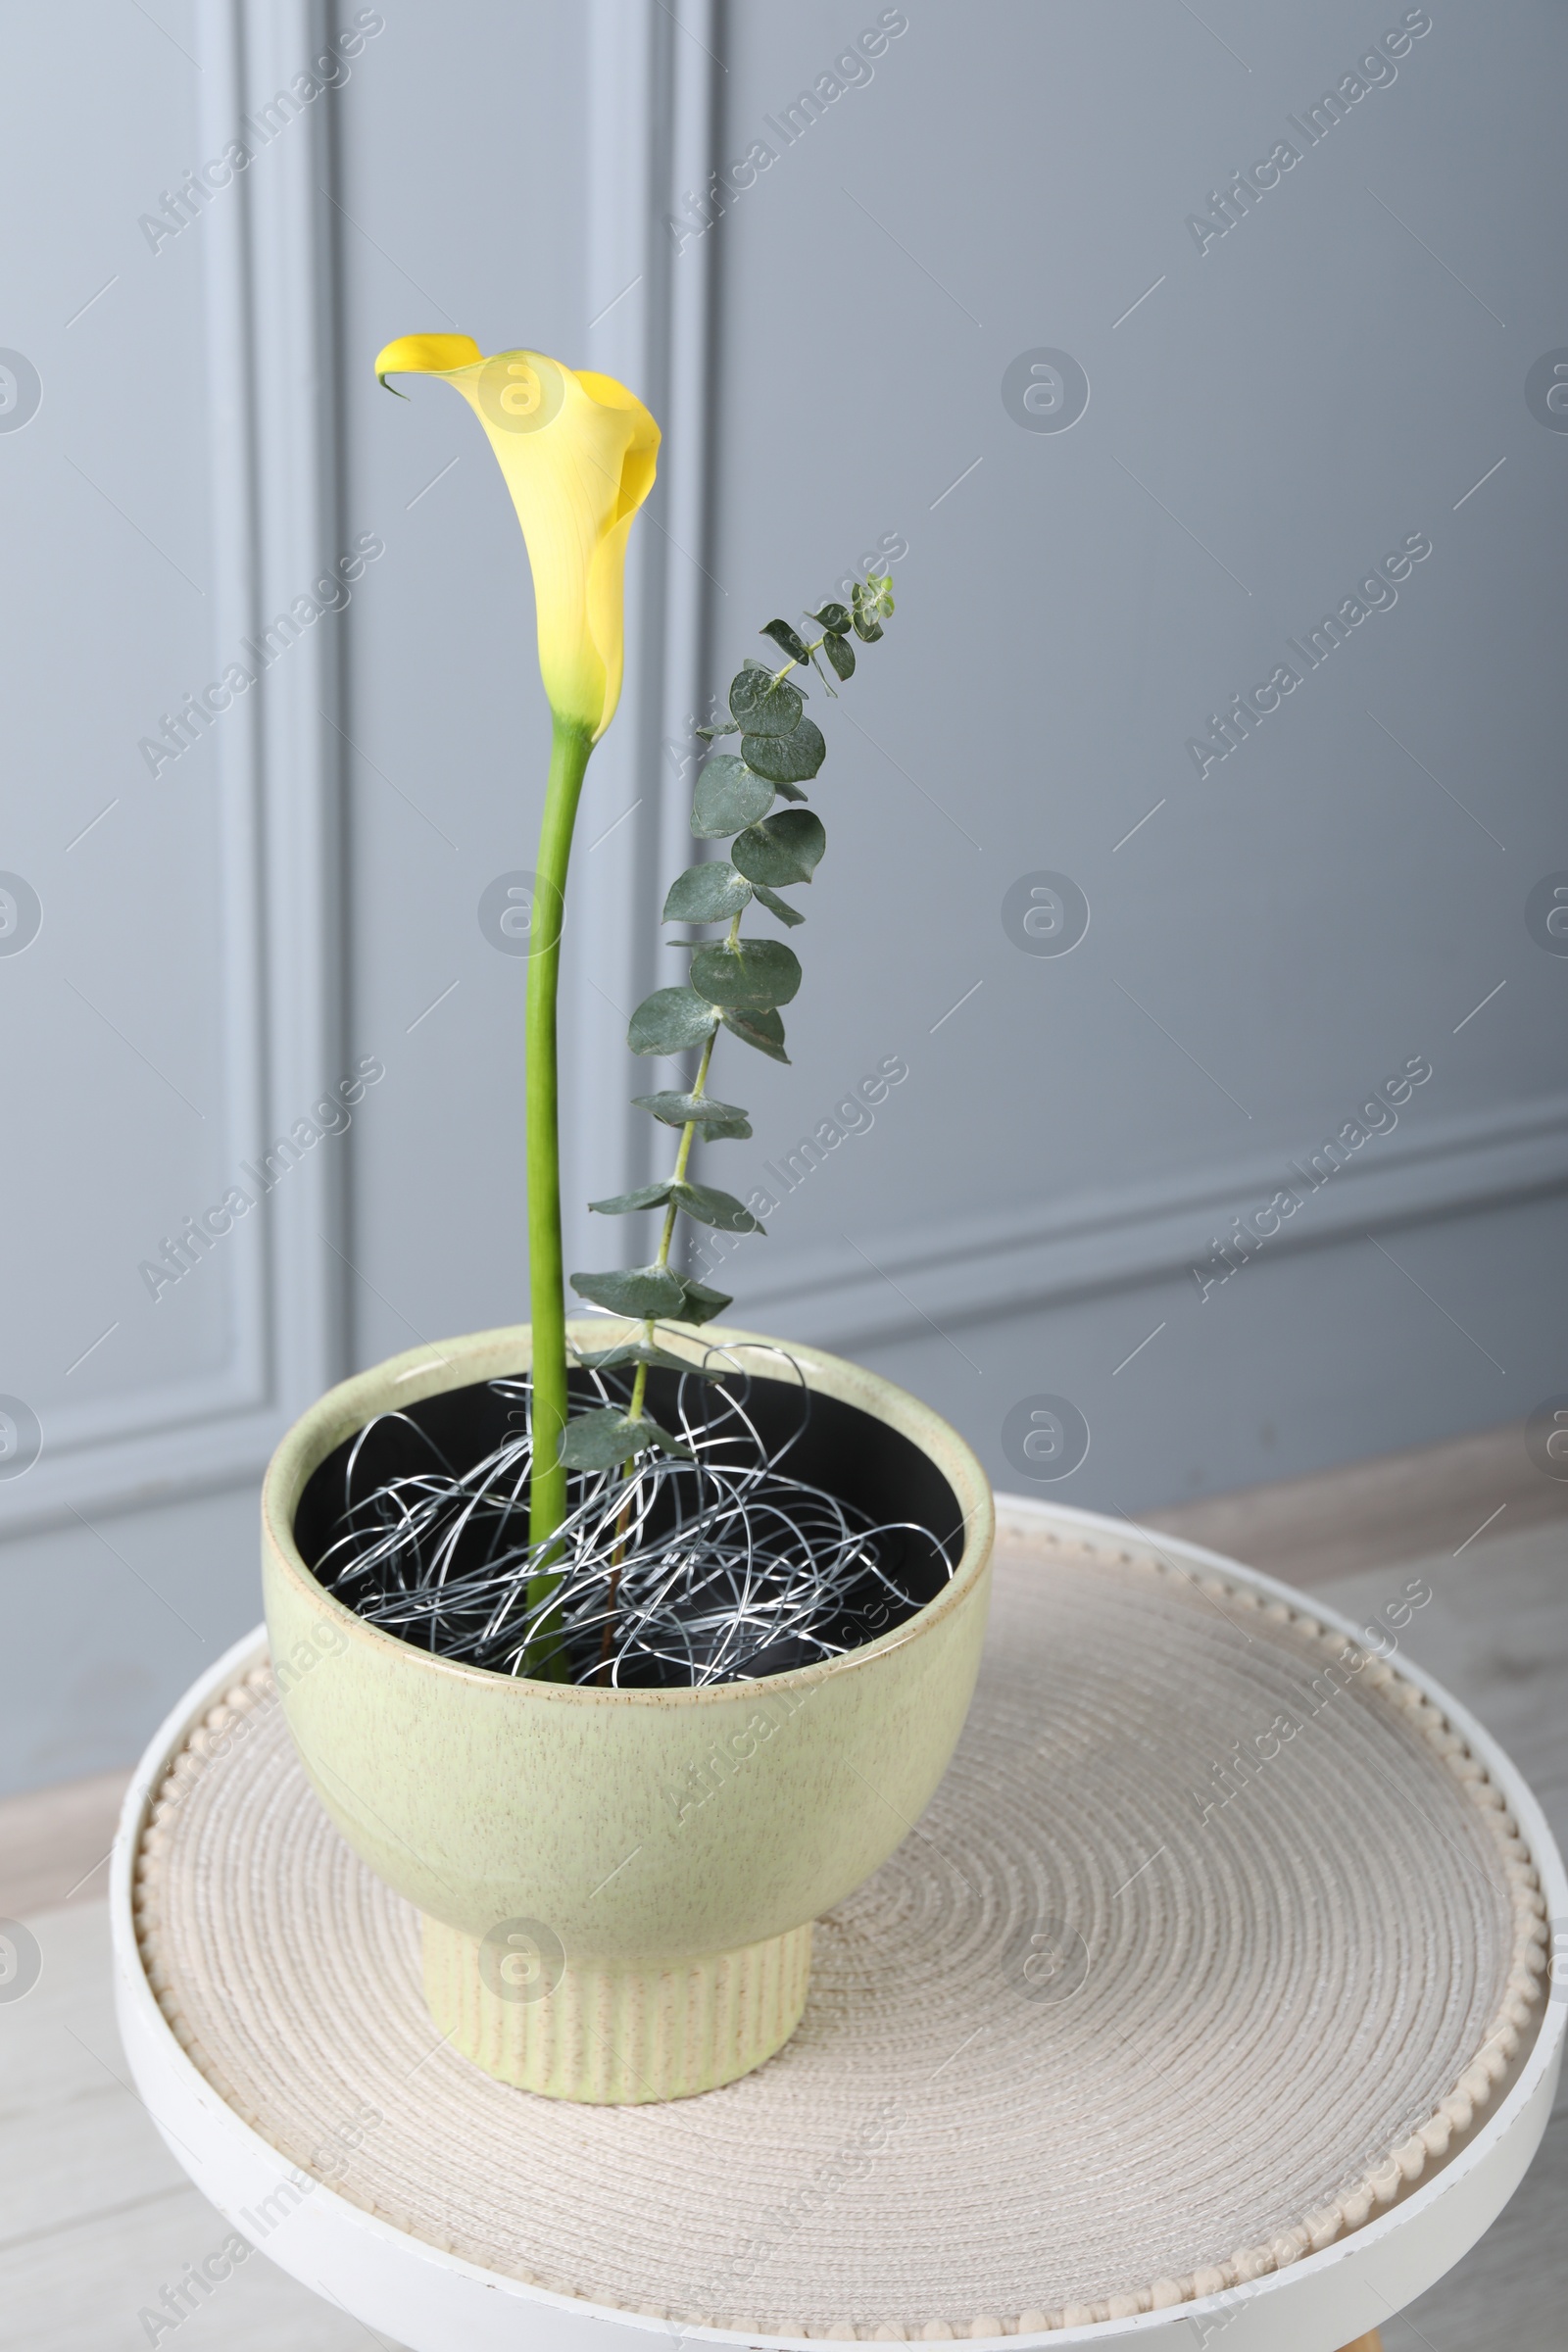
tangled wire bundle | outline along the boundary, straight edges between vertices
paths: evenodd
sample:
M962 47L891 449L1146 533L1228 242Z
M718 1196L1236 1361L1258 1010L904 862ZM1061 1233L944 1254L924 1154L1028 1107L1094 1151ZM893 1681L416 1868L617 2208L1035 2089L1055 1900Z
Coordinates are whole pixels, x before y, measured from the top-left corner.
M677 1412L683 1454L650 1451L609 1471L572 1473L566 1520L543 1547L526 1541L532 1452L530 1381L524 1376L487 1384L520 1428L468 1469L457 1469L410 1413L384 1414L362 1430L346 1453L341 1510L316 1577L366 1620L448 1658L514 1675L539 1676L564 1656L569 1681L623 1687L698 1687L781 1673L861 1646L924 1604L898 1574L894 1555L912 1552L945 1580L955 1568L950 1547L914 1521L874 1524L864 1512L781 1468L808 1426L811 1395L792 1362L802 1406L799 1423L769 1453L751 1408L751 1379L709 1367L679 1379ZM425 1466L384 1480L356 1499L356 1476L367 1441L400 1424ZM624 1402L611 1378L592 1374L599 1404Z

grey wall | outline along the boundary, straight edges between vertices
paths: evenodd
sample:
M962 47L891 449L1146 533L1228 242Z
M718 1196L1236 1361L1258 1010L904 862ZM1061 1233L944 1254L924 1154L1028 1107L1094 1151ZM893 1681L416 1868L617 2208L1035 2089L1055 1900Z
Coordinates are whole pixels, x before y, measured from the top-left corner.
M389 401L368 363L393 333L449 327L623 374L667 425L661 484L634 545L626 700L589 777L572 911L568 1192L578 1201L650 1168L623 1014L672 965L653 919L685 842L694 721L771 614L817 601L867 554L891 554L899 613L824 723L829 856L811 892L787 1070L726 1044L713 1083L753 1108L757 1142L710 1152L713 1180L774 1195L769 1236L725 1260L738 1319L856 1353L931 1397L1014 1487L1042 1468L1004 1441L1039 1397L1064 1399L1090 1431L1088 1455L1047 1492L1126 1510L1519 1419L1561 1386L1565 960L1526 926L1531 890L1568 864L1560 784L1563 432L1528 375L1568 341L1560 244L1568 32L1557 10L1443 8L1313 142L1294 126L1404 10L910 5L869 64L835 65L885 12L806 5L388 6L362 38L352 9L198 5L86 10L74 49L15 23L2 162L21 245L1 340L37 369L42 401L0 412L11 674L4 867L37 893L38 936L0 960L10 1105L1 1388L37 1416L40 1458L0 1485L7 1642L0 1787L126 1761L195 1669L255 1617L254 1488L274 1435L331 1378L414 1342L525 1313L518 961L493 950L475 917L487 882L531 863L546 726L516 525L473 421L439 385ZM295 1121L339 1127L173 1284L138 1271ZM357 48L174 236L141 221L343 32ZM301 595L327 609L173 760L138 748ZM1090 915L1070 953L1041 955L1003 907L1040 872L1069 876ZM1291 648L1411 537L1428 553L1316 664ZM1003 397L1039 351L1070 354L1090 395L1067 430ZM1210 716L1285 663L1299 680L1223 760ZM1226 228L1209 194L1285 139L1299 159ZM1300 1204L1225 1281L1213 1247L1284 1190ZM1358 1118L1345 1166L1317 1189L1291 1169ZM694 195L761 140L774 158L708 211ZM573 1263L636 1245L574 1214ZM1410 1059L1432 1074L1388 1111L1362 1108ZM887 1059L908 1071L865 1112L852 1092Z
M1288 122L1355 71L1384 18L1330 8L914 11L865 83L831 103L711 232L720 267L717 675L770 608L895 532L900 615L846 698L824 794L834 845L816 889L793 1072L745 1072L772 1162L878 1054L904 1054L911 1074L870 1133L844 1143L737 1260L762 1314L847 1346L940 1400L1006 1476L998 1431L1018 1396L1059 1391L1088 1418L1093 1449L1061 1494L1127 1505L1310 1468L1528 1412L1560 1378L1563 963L1526 936L1526 894L1564 858L1560 764L1563 439L1526 410L1526 368L1563 338L1563 268L1550 243L1564 53L1560 13L1439 10L1314 146ZM735 12L722 83L727 157L832 64L859 21L831 9ZM1013 878L1043 868L1070 874L1092 908L1087 936L1063 957L1020 954L1000 916ZM1009 362L1059 346L1088 372L1088 410L1063 432L1022 430L1000 394ZM1433 1074L1316 1198L1289 1171L1413 1055ZM1412 534L1432 549L1315 670L1290 647ZM1303 1199L1270 1249L1204 1297L1186 1267L1285 1184ZM1187 750L1214 710L1288 662L1301 680L1223 760ZM1300 155L1226 232L1207 192L1286 139Z

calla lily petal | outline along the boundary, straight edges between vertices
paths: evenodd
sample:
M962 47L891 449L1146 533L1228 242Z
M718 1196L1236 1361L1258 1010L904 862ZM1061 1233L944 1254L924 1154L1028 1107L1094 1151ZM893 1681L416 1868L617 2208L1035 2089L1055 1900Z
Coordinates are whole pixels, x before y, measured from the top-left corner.
M443 373L483 359L478 346L470 337L452 334L416 335L395 338L378 354L375 364L376 380L386 389L386 375L395 372L428 372Z
M414 334L389 343L376 359L378 380L396 372L431 373L452 384L475 410L495 451L524 533L535 586L540 668L556 717L599 740L614 712L621 689L624 652L623 588L625 555L631 522L653 487L661 431L648 410L623 385L597 372L573 370L541 353L520 349L485 358L470 337Z

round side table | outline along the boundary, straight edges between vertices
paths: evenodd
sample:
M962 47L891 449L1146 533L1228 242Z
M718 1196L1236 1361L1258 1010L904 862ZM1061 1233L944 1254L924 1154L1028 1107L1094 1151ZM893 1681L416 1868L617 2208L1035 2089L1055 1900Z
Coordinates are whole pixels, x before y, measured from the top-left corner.
M1224 2352L1370 2352L1377 2328L1461 2258L1512 2195L1546 2127L1562 2056L1568 1896L1562 1862L1532 1792L1484 1729L1404 1654L1427 1589L1391 1569L1388 1600L1363 1627L1217 1554L1071 1508L1002 1496L993 1628L968 1729L935 1801L880 1874L816 1928L810 1999L796 2038L763 2069L717 2091L657 2107L580 2108L509 2089L441 2043L420 1999L416 1917L338 1841L296 1763L259 1632L240 1642L180 1701L149 1748L125 1797L111 1894L120 2024L137 2088L175 2156L235 2230L220 2267L252 2247L413 2352L626 2352L671 2337L780 2352L819 2338L1201 2347L1224 2337ZM704 1801L721 1805L733 1760L692 1758Z

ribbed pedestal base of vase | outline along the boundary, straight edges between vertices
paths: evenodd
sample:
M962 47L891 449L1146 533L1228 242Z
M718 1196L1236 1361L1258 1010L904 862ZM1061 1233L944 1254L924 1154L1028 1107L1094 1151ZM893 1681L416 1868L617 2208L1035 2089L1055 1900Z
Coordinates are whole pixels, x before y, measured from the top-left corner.
M719 2086L753 2070L776 2052L793 2034L804 2009L810 1970L810 1923L773 1938L687 1963L643 1968L569 1960L530 1923L506 1923L482 1941L426 1916L422 1918L423 1986L431 2018L453 2047L498 2080L553 2097L590 2103L622 2104L673 2099Z

